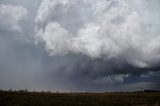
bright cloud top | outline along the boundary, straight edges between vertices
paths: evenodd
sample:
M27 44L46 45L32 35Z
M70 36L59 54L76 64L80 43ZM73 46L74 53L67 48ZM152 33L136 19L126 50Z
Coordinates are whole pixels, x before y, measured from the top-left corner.
M142 1L136 0L132 1L124 0L71 0L46 0L41 2L36 19L37 26L36 30L38 39L45 43L46 50L52 55L64 55L70 53L81 53L88 56L92 58L103 58L108 60L114 58L124 58L130 64L140 67L148 67L160 61L160 44L159 42L160 38L159 33L160 23L158 20L160 17L160 12L151 12L157 9L155 4L159 1L155 1L151 3L149 1L141 0ZM152 8L154 4L155 8ZM154 18L150 17L154 15Z

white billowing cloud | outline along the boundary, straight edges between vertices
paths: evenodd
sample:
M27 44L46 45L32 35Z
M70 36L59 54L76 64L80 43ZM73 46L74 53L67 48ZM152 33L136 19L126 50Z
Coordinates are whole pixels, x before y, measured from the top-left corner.
M131 75L129 74L119 74L115 75L110 75L105 77L99 78L93 81L96 83L101 83L108 84L112 84L116 82L120 83L124 83L122 82L126 79L124 78L127 78Z
M41 35L42 39L46 41L50 41L48 42L46 42L46 50L49 51L50 51L51 55L64 53L67 52L68 48L67 49L68 45L68 41L67 43L68 36L66 35L69 35L67 31L57 23L56 22L50 23L46 26L45 31L44 33L42 30L39 30L38 35ZM58 50L55 49L59 48L58 49ZM53 36L54 35L56 36Z
M27 10L21 6L10 5L6 5L0 4L0 28L1 30L10 31L16 31L21 32L22 30L19 24L20 21L24 19L27 15Z
M159 2L158 0L149 1L143 0L135 0L131 1L125 0L43 0L41 3L35 20L37 25L36 29L37 35L36 37L41 41L45 43L46 50L52 55L64 55L68 53L81 53L91 57L92 58L102 58L106 59L117 58L124 58L128 63L138 67L149 67L155 63L160 61L160 35L159 37L160 29L160 13L156 10L160 8L157 6Z

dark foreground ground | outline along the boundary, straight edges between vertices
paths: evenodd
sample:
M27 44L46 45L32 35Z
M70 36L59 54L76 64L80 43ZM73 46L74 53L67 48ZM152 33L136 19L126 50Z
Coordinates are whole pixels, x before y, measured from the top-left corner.
M16 92L10 92L2 91L4 92L0 92L0 106L160 106L160 93L156 92L152 93L151 92L149 93L42 93Z

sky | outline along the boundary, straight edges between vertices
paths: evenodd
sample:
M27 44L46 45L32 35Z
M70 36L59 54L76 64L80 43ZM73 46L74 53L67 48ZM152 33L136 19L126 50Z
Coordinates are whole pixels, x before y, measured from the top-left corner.
M131 91L147 89L160 89L160 19L160 0L0 0L0 89L13 89L15 90L24 89L41 91L44 90L68 92L72 91L79 92L97 92L120 91Z

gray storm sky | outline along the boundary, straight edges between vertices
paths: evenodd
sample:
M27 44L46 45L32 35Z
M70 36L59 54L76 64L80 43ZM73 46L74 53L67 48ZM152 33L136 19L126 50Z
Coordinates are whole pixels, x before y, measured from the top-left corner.
M94 91L98 92L109 91L126 91L140 90L148 88L153 89L160 89L160 41L160 11L160 0L101 0L21 0L0 0L0 89L24 89L35 90L70 91L71 89L75 91Z

